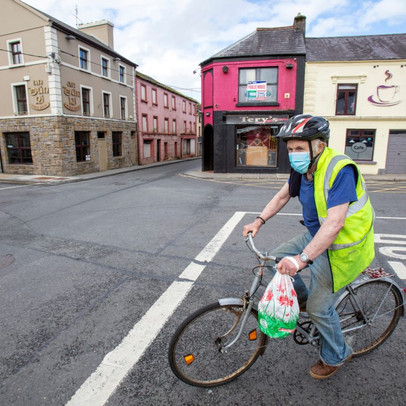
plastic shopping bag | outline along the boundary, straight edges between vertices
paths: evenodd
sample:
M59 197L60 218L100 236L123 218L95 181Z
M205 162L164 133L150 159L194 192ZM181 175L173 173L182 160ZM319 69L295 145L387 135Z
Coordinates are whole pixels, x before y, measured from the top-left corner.
M295 329L299 315L299 307L296 293L293 286L292 278L288 275L277 272L267 287L258 305L258 320L260 330L265 334L273 338L283 338L292 333Z

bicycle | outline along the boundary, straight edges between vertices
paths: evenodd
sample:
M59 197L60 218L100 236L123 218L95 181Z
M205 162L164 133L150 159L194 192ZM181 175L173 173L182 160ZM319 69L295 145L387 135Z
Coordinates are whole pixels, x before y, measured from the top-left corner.
M263 280L264 272L269 267L274 269L279 259L264 252L260 252L255 246L251 234L245 239L248 247L257 257L260 264L253 269L254 278L250 289L246 291L242 298L223 298L198 310L185 319L177 329L170 342L168 355L170 367L176 376L187 384L203 387L213 387L230 382L249 369L265 351L270 338L263 334L258 327L257 305L262 296L259 292L259 288L268 286ZM347 286L337 301L335 307L339 315L343 334L353 349L353 357L364 355L379 347L394 331L400 318L404 313L404 296L403 291L389 274L380 268L366 270L353 282ZM317 329L305 313L301 313L293 338L298 345L310 344L318 348L319 339ZM267 261L272 261L275 265L265 265Z

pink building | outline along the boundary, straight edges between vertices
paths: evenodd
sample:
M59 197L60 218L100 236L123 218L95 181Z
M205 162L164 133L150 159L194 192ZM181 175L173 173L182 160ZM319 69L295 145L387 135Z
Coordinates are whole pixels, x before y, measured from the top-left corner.
M255 32L240 40L201 63L203 131L203 170L214 170L214 172L289 172L289 166L286 150L275 136L281 127L291 116L301 113L303 109L305 54L305 17L299 15L295 19L293 26L274 28L258 28Z
M136 84L138 128L138 149L139 163L143 164L196 156L197 128L197 101L178 92L137 71L136 76Z

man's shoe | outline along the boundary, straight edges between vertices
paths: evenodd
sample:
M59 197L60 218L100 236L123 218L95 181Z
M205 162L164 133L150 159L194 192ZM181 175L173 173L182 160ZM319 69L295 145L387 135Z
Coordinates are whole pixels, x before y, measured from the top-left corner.
M334 375L343 364L339 366L330 366L319 360L316 364L311 367L309 371L310 375L315 379L326 379ZM352 357L352 353L344 362L344 363L349 361Z

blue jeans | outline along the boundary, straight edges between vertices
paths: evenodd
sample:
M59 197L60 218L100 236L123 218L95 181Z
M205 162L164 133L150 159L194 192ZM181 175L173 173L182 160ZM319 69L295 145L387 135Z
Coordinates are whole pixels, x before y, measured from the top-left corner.
M294 280L294 286L298 297L299 303L307 302L306 307L306 311L318 330L320 335L320 359L326 364L332 366L339 366L347 359L352 352L351 348L345 341L342 334L339 321L339 317L334 308L334 304L343 291L341 290L332 294L332 279L330 266L327 254L327 250L315 259L312 265L309 265L311 276L310 286L308 290L299 274L295 275ZM277 257L293 256L299 254L308 244L313 237L307 230L306 232L281 245L272 251L271 254Z

